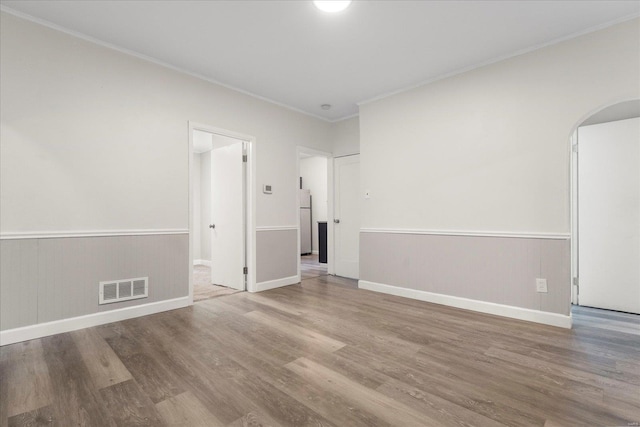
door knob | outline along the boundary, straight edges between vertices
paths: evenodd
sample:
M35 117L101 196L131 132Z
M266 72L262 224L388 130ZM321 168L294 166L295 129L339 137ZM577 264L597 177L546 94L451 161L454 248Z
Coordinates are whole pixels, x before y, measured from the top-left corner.
M334 219L334 223L337 224L341 223L340 222L340 220L338 219Z
M210 223L209 228L214 229L215 229L215 224L211 224Z

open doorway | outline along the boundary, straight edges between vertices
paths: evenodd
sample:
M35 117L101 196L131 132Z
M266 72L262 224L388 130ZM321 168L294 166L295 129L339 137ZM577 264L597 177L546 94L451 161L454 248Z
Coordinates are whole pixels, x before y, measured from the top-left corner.
M246 290L252 239L248 220L249 183L248 155L250 142L243 138L212 128L190 125L190 135L191 143L190 158L191 198L190 239L191 243L190 258L192 264L190 292L194 302Z
M572 314L578 319L589 310L577 306L640 314L640 216L640 100L620 103L604 109L588 118L579 125L573 136L572 211L572 258L574 283L572 295L573 309Z
M299 147L298 152L298 178L299 238L299 252L300 257L298 266L300 280L329 275L329 236L330 188L329 184L330 178L330 154Z

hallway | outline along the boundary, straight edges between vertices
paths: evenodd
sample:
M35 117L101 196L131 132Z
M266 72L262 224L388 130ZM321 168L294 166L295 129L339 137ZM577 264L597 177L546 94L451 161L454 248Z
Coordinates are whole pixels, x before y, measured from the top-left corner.
M311 255L307 255L301 256L301 279L303 280L315 277L323 276L328 274L327 263L319 263L317 254L313 254Z

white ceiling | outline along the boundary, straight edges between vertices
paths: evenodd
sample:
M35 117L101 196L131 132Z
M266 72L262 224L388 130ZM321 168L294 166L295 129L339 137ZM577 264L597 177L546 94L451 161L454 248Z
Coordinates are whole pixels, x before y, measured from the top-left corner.
M330 121L338 120L358 114L358 103L411 87L633 17L640 15L640 1L354 1L346 11L333 15L321 12L308 1L75 1L2 1L3 10L20 13L119 48L152 58L157 61L219 83ZM330 110L322 110L320 104L333 105Z

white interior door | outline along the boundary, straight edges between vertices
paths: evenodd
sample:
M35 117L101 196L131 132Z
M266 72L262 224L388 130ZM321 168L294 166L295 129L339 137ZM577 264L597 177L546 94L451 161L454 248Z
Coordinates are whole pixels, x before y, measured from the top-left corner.
M334 164L334 195L335 199L334 212L334 242L335 275L359 279L359 240L360 218L360 170L359 155L336 158Z
M211 247L212 263L211 267L212 283L240 290L244 290L245 283L243 270L245 261L244 242L244 188L243 178L244 164L242 159L243 153L243 141L217 148L211 150L211 225Z
M579 304L588 306L636 313L640 313L640 118L636 118L578 128L578 244Z

